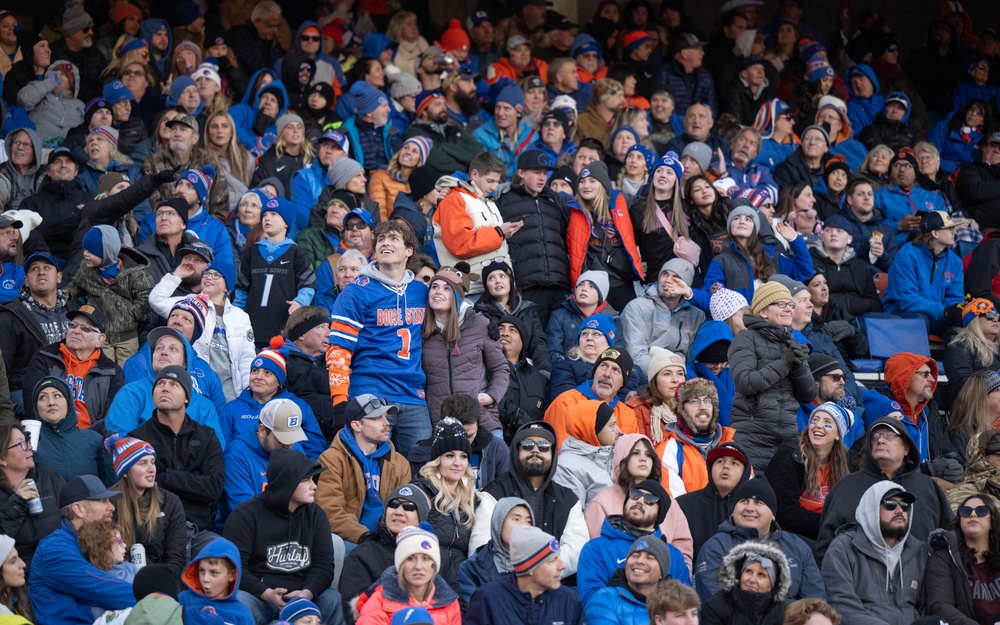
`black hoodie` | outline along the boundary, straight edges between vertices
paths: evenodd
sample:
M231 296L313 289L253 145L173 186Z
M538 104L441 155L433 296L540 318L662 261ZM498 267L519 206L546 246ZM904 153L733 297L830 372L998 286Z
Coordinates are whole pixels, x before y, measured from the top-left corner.
M751 478L751 465L747 464L737 485L724 497L720 496L709 469L709 481L707 486L702 489L679 496L675 500L687 517L692 536L694 553L696 558L703 544L717 532L720 524L730 518L735 502L733 495L739 487ZM737 443L730 441L727 445L734 447L747 458L746 450Z
M334 570L334 557L329 522L323 510L315 503L301 505L293 512L289 512L288 504L299 483L308 478L315 478L325 469L301 453L293 450L277 449L271 453L267 471L267 486L264 493L238 506L227 519L223 536L236 545L240 553L243 574L240 583L240 589L258 598L269 588L285 588L291 591L307 589L316 597L331 586Z

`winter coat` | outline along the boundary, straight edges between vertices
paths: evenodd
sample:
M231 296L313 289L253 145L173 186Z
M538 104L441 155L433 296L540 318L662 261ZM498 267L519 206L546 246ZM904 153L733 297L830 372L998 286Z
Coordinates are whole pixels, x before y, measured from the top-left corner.
M28 478L34 480L41 500L42 508L41 514L31 515L28 510L28 502L15 492L13 488L0 487L0 532L14 539L18 554L30 570L33 558L40 541L58 529L62 516L59 504L59 495L65 483L64 477L53 470L41 467L36 467L28 472Z
M473 551L470 547L471 526L467 525L464 518L459 516L461 513L446 514L437 509L433 503L439 491L431 482L422 476L416 476L411 482L421 489L432 503L427 521L432 527L439 541L442 560L449 557L456 571L468 554ZM477 506L480 498L476 493L473 497L473 505Z
M853 247L847 247L842 262L838 263L829 258L821 243L810 248L814 268L824 268L829 290L829 299L853 316L858 317L870 312L882 312L882 304L877 291L867 262L858 257ZM851 236L859 236L852 232Z
M335 432L344 426L342 415L338 424L335 419L330 393L328 372L324 353L316 357L311 357L301 350L291 341L285 343L289 353L286 362L286 389L308 405L312 410L321 430L328 441L332 441Z
M650 361L649 350L654 345L682 355L686 354L700 325L705 321L706 314L681 298L676 308L670 309L660 296L658 284L651 284L645 289L643 297L631 301L625 308L621 315L621 322L625 346L632 358L635 367L643 371L647 369Z
M549 385L549 396L553 402L563 394L593 380L593 365L582 358L574 359L564 357L555 361ZM640 388L648 382L644 373L639 367L633 367L631 375L617 394L617 400L624 401L627 396Z
M87 409L87 421L84 425L88 427L105 418L116 395L124 387L124 377L121 369L109 358L99 350L97 359L81 381L68 370L61 349L65 341L40 348L32 358L24 372L23 387L25 394L24 410L26 419L36 419L34 402L29 400L30 394L41 379L48 376L53 376L67 381L74 396L69 398L70 402L77 400L84 401Z
M289 511L289 501L300 482L321 470L319 466L303 454L291 450L275 449L267 471L268 487L264 493L248 501L233 511L225 524L224 537L237 545L240 555L243 574L239 588L257 598L268 588L285 588L289 590L309 590L317 597L331 586L333 578L334 554L330 536L330 526L321 508L313 503L298 506L294 511Z
M959 551L958 539L954 530L937 529L933 531L929 537L929 546L932 551L927 562L924 583L926 598L926 614L939 617L950 624L959 625L977 625L978 621L976 617L968 576Z
M578 345L580 325L586 318L572 295L550 313L545 334L549 352L550 360L553 364L564 359L567 352ZM605 301L600 304L592 314L606 314L612 317L617 317L618 313ZM622 334L618 328L617 335Z
M904 147L912 148L918 140L918 135L905 120L901 121L888 120L883 113L878 113L871 124L860 132L858 139L868 151L879 145L886 145L892 150L894 154Z
M35 156L33 162L24 174L19 173L10 161L13 143L8 135L4 143L6 162L0 166L0 204L8 210L17 210L24 199L35 193L40 178L45 169L42 159L43 145L41 137L33 129L23 128L19 130L27 133L33 146Z
M178 497L164 488L157 488L151 496L161 496L161 512L155 523L153 533L148 535L140 525L137 518L138 502L133 508L133 530L134 542L143 544L146 551L147 562L151 564L163 564L168 566L174 575L179 575L187 561L186 548L188 539L184 509ZM116 510L128 504L120 499L116 503ZM120 482L117 489L126 488ZM116 513L116 522L120 522Z
M477 550L459 565L458 575L459 591L462 600L467 605L471 597L476 591L495 579L499 574L494 559L495 544L492 540Z
M568 436L560 449L560 463L553 479L558 483L571 489L585 507L599 492L612 485L611 478L611 462L614 449L613 445L600 445L595 432L596 413L598 402L588 401L578 403L568 408L566 418Z
M289 238L297 239L296 235L308 226L311 212L317 201L324 187L330 184L327 167L323 166L318 157L314 157L309 167L294 171L291 179L290 198L296 209L296 224L289 224Z
M181 583L187 588L179 593L177 601L186 610L199 611L209 606L228 623L235 625L253 625L254 621L248 608L239 601L237 595L242 575L240 554L233 543L221 538L216 538L202 548L184 569L181 576ZM227 560L230 566L225 568L235 571L236 575L225 594L215 598L209 598L203 593L199 572L199 562L209 558Z
M671 496L677 497L689 492L703 488L708 484L710 469L706 458L709 452L720 445L731 441L736 433L734 429L718 424L717 412L711 436L695 437L685 423L677 421L664 425L664 438L655 446L656 454L661 460L661 483Z
M689 74L685 72L684 67L676 60L662 66L657 72L653 88L665 88L675 97L675 108L679 111L685 111L690 104L696 102L703 102L709 105L713 113L713 118L718 119L719 110L713 76L704 68L697 68Z
M488 625L504 623L522 623L528 625L544 625L559 623L567 625L582 625L584 621L583 607L577 594L573 589L563 586L553 590L546 590L533 601L527 593L520 591L514 573L504 573L482 587L473 594L464 621L465 625ZM435 619L435 623L443 623Z
M1000 349L994 356L992 360L984 366L982 362L965 346L952 339L944 351L943 359L944 367L948 377L948 387L950 395L954 399L971 376L977 371L985 369L995 371L1000 370Z
M818 183L822 169L822 164L833 156L828 152L822 156L820 169L812 170L807 163L801 147L797 147L787 158L774 167L774 180L780 188L785 188L797 182L805 182L810 186L814 186Z
M450 175L457 171L466 172L475 156L483 151L482 145L476 140L471 131L452 123L439 124L425 121L417 121L409 125L402 136L404 141L415 136L421 136L429 138L434 141L434 148L430 153L425 164L441 175Z
M526 358L522 358L517 364L509 364L509 381L507 391L498 405L498 414L505 431L505 439L522 425L534 421L542 420L549 403L549 381L545 374Z
M628 586L624 568L618 568L606 587L599 589L592 594L585 607L585 612L588 625L646 625L650 622L646 602L646 597L634 591Z
M433 215L435 247L442 265L453 265L461 260L468 262L472 272L481 274L484 263L501 256L510 264L508 243L499 229L503 219L493 199L483 197L476 187L468 183L462 183L443 197ZM471 283L469 294L481 293L484 288L481 281Z
M223 173L224 169L220 163L197 145L192 150L188 162L181 165L170 150L155 151L143 164L142 173L148 175L167 170L172 170L180 166L182 171L189 169L201 169L210 164L218 173L211 185L205 211L190 220L186 229L198 233L200 237L212 246L217 260L222 256L233 262L231 250L220 254L222 248L217 228L210 230L208 235L201 235L200 222L210 215L221 221L226 219L231 212L228 183ZM172 197L175 183L163 183L149 198L150 206L156 207L162 199ZM155 229L155 217L151 215L141 222L139 240L144 241ZM228 246L228 237L222 227L223 233ZM234 131L240 131L237 126Z
M222 385L218 375L211 367L208 362L200 358L193 350L189 354L189 364L188 369L192 377L192 391L208 399L220 415L224 412L227 403L222 389ZM151 373L152 367L150 354L151 350L148 342L135 353L127 359L122 367L126 383L132 382L146 378L155 379L155 373Z
M36 465L57 472L66 482L80 475L98 475L106 486L118 481L112 466L111 455L107 453L103 445L104 437L96 431L79 428L74 402L68 402L68 411L66 416L55 425L43 420L40 432L40 442L35 446L34 459ZM34 404L26 395L25 405Z
M363 144L360 138L358 127L359 120L355 114L344 121L339 130L350 139L350 147L349 155L368 171L376 168L377 163L367 163L362 148ZM401 146L402 141L398 129L392 124L388 123L375 131L381 136L381 151L387 164Z
M323 261L333 255L344 251L341 241L340 233L329 229L324 225L311 226L300 231L296 239L296 244L305 251L313 262L314 267L318 267Z
M583 382L575 388L565 391L554 398L545 413L545 421L554 427L556 434L557 442L560 447L566 439L568 434L567 421L567 416L576 413L581 403L599 399L592 389L593 384L592 380ZM639 433L638 421L634 412L625 402L620 400L621 391L618 396L614 397L608 404L613 410L618 428L622 433ZM566 360L567 363L578 362Z
M322 508L335 532L345 540L357 543L369 530L360 521L367 490L366 477L362 463L354 451L343 440L343 436L352 436L350 430L344 429L335 436L330 446L319 458L319 463L327 469L320 476L316 492L316 503ZM388 442L388 453L377 458L379 469L378 483L379 497L384 502L390 493L398 487L411 481L410 467L405 457L397 452L393 444Z
M853 234L852 247L859 258L866 262L873 273L877 271L888 272L899 249L894 228L888 224L882 211L876 207L868 221L862 222L846 205L841 208L841 215L847 219L856 230ZM870 242L874 231L881 232L884 251L874 264L869 263Z
M289 98L284 86L280 79L259 88L255 94L248 90L241 103L235 105L228 110L234 122L234 130L243 146L249 151L254 160L261 156L276 142L278 138L275 120L284 115L287 110ZM278 114L274 120L268 120L260 111L260 96L266 88L278 91L281 95ZM256 83L259 72L253 75L248 83L251 87ZM263 128L258 127L258 115L263 122L269 122L267 126ZM256 134L262 130L263 134Z
M228 31L226 40L229 44L234 54L240 61L240 65L248 72L255 72L260 69L272 67L287 54L277 39L265 41L261 39L254 24L248 19L245 23L232 26Z
M82 186L92 197L100 193L98 184L100 177L108 173L120 173L126 176L129 181L137 181L142 176L140 163L135 163L127 156L124 162L111 161L106 169L101 170L92 160L80 168L79 178ZM148 213L150 209L147 203L143 208L143 213Z
M746 446L752 464L759 470L765 470L776 447L786 441L796 438L798 433L795 415L799 404L811 402L816 396L816 386L806 362L791 371L781 357L793 340L790 328L773 325L759 317L747 315L744 319L746 330L737 335L729 348L729 365L736 388L731 425L737 432L734 439Z
M300 152L298 156L293 156L286 152L279 156L276 150L276 145L272 145L257 161L257 165L251 181L251 187L258 187L264 179L275 178L281 182L285 192L285 197L290 199L292 187L292 177L294 173L308 167L305 163L305 154ZM296 217L293 223L287 224L289 231L289 238L293 238L297 228L299 213L296 209ZM318 157L313 158L318 161Z
M635 237L624 194L619 191L612 191L609 203L609 209L613 226L619 237L631 264L632 271L627 275L611 275L612 283L619 282L628 284L637 279L641 282L645 279L640 255L635 241ZM581 273L588 269L599 269L601 268L585 267L594 229L591 217L574 201L569 205L573 208L567 233L567 246L570 258L570 283L575 284Z
M8 384L12 392L23 388L23 380L28 364L36 352L47 344L46 335L35 314L26 300L19 297L0 306L0 352L5 362L5 368L8 373ZM74 310L78 307L70 303L65 309ZM23 288L22 293L27 295L27 289ZM30 394L33 388L26 390Z
M149 443L157 453L157 482L165 489L177 496L183 507L186 520L201 530L211 530L218 500L227 481L222 448L215 431L186 417L177 433L154 417L128 434Z
M731 420L733 400L735 396L735 385L733 381L731 370L728 366L717 375L713 372L699 360L703 351L719 340L732 342L734 337L730 328L724 321L706 320L700 327L688 352L687 359L687 379L698 377L707 379L715 385L719 399L719 425L729 426Z
M456 346L447 346L441 333L436 333L423 341L422 361L427 380L425 391L432 422L436 424L440 419L441 404L447 397L456 393L462 393L477 397L479 393L487 393L495 400L491 406L485 407L480 418L480 426L490 430L502 429L496 404L501 400L506 392L509 380L509 369L499 345L488 337L489 320L464 302L460 314L460 337Z
M734 494L739 488L743 484L752 477L752 466L748 464L744 468L737 485L724 497L720 495L716 485L709 473L709 483L705 488L682 495L675 500L687 518L693 541L693 552L697 558L704 544L717 533L723 523L728 522L735 504ZM730 443L746 455L744 448L736 442Z
M368 185L368 195L377 205L382 221L388 221L396 198L400 193L410 194L410 188L407 180L398 180L387 170L379 169L372 172Z
M526 327L526 336L522 334L522 356L531 358L533 365L548 378L552 368L542 326L539 317L538 308L536 304L525 299L519 293L512 311L508 311L500 303L487 304L480 300L475 305L475 310L485 316L489 321L489 334L490 338L499 337L498 326L511 316L516 317Z
M722 559L719 573L721 588L703 604L700 620L708 625L778 625L783 622L785 610L791 602L789 598L793 565L780 548L772 543L757 541L749 541L733 547ZM743 563L749 554L756 554L774 561L778 581L769 593L746 592L738 587Z
M479 466L473 468L476 478L476 486L477 490L491 483L496 477L506 474L510 468L510 455L508 446L503 441L484 428L478 428L477 433L471 444L472 456L478 456ZM411 449L408 459L411 476L419 476L421 468L431 459L431 454L433 439L429 438L415 444Z
M71 300L86 295L87 303L105 312L107 342L113 344L137 336L138 326L149 309L149 295L154 283L146 270L149 264L148 259L140 252L130 248L122 247L119 256L121 270L111 283L106 282L97 269L81 266L68 289L68 295Z
M497 198L497 206L504 221L516 221L527 215L523 227L506 240L519 289L550 288L565 289L570 282L570 272L566 242L566 235L569 224L571 210L567 204L566 198L550 190L547 185L537 196L532 196L519 184L513 184Z
M17 92L17 104L28 111L30 119L35 125L40 136L50 139L64 139L70 130L84 122L84 102L77 98L81 88L81 78L79 69L70 62L73 75L71 89L71 94L64 89L57 93L53 93L53 89L60 83L63 74L55 69L65 64L57 62L53 53L52 61L45 73L44 79L32 82L26 85ZM36 159L40 158L40 154L36 154Z
M961 260L951 249L946 249L935 257L927 247L909 243L902 246L889 272L888 285L883 303L884 309L887 313L914 312L924 314L931 320L943 319L944 309L964 301L963 269Z
M609 516L603 522L600 537L590 540L584 547L581 553L577 575L578 589L583 602L587 603L595 592L610 581L614 572L626 558L633 542L638 538L644 536L651 540L663 540L659 527L653 532L639 530L627 524L621 514ZM690 574L682 553L675 547L667 543L671 558L668 573L674 579L688 586L692 585Z
M586 506L584 515L591 538L599 537L605 518L610 515L621 514L627 499L626 494L618 483L621 463L631 452L638 440L645 437L639 434L623 434L613 447L614 452L611 461L611 485L599 492ZM664 521L660 524L659 528L665 540L683 553L688 569L692 569L694 553L690 527L683 510L676 503L676 498L668 509Z
M898 565L891 570L887 568L888 549L879 526L880 499L897 485L886 480L862 491L857 510L857 525L847 527L832 541L823 560L822 571L827 587L830 604L852 625L905 625L914 621L923 613L924 593L923 585L927 564L928 546L915 536L913 525L916 521L913 515L908 518L910 526L898 554ZM920 506L920 497L918 493L916 505Z
M938 123L931 129L928 139L938 148L940 155L940 169L947 174L951 174L975 160L979 150L978 145L983 136L981 132L975 129L967 135L963 135L960 128L951 129L950 124L950 119L944 119Z
M706 542L698 553L695 566L695 587L703 601L708 601L719 589L725 589L725 584L720 581L725 574L720 565L728 554L737 546L752 541L773 545L782 551L787 558L791 573L786 588L787 597L793 600L812 597L825 598L824 583L810 546L801 538L795 534L779 529L777 524L772 522L770 534L765 538L760 538L757 530L752 528L740 528L734 525L730 519L721 523L716 534Z
M357 622L361 625L389 625L396 613L410 606L420 606L427 609L436 625L463 625L457 592L447 585L440 575L436 576L433 583L433 591L423 603L410 597L405 589L399 586L397 569L393 565L382 574L378 584L367 597L363 596L357 603Z
M967 447L966 470L963 480L946 494L953 514L964 500L975 494L986 494L994 499L994 505L1000 500L1000 470L989 463L986 451L992 440L999 435L994 430L974 434Z
M253 435L257 432L260 414L266 402L257 401L248 387L232 401L227 403L220 417L221 424L227 444L242 433ZM279 388L278 392L268 401L275 399L286 399L296 404L302 415L301 429L308 439L299 443L301 451L311 458L317 458L327 447L327 443L309 406L299 398L286 390Z
M952 519L953 513L945 495L931 478L920 470L919 451L908 433L904 430L901 436L908 449L904 465L890 478L916 497L915 507L911 512L911 524L910 535L917 540L927 537L932 530L943 526ZM873 459L867 458L862 469L843 478L832 488L826 500L821 518L820 530L815 549L819 558L823 558L838 529L847 524L855 522L855 516L861 496L871 486L877 482L890 479ZM867 426L865 449L871 449L871 431L875 424ZM885 422L898 426L899 421L891 417L884 417L874 423Z
M990 228L1000 227L1000 164L990 165L981 161L976 161L961 168L955 185L964 206L966 214L976 220L982 230Z
M55 624L91 625L94 620L91 608L95 607L107 610L119 610L134 606L136 602L132 591L132 584L95 567L86 560L77 541L75 528L69 521L63 520L61 525L37 546L28 585L29 596L34 607L36 623Z
M33 211L42 217L42 222L32 233L45 241L52 255L59 259L67 259L74 250L70 248L70 243L76 230L78 229L82 214L82 209L92 198L81 186L78 178L65 182L55 182L43 175L39 191L23 200L19 209Z
M785 443L777 449L772 459L765 477L774 490L778 507L775 513L775 520L787 531L814 540L818 534L821 514L803 508L799 501L800 496L805 492L806 479L804 462L797 439Z
M775 97L776 87L770 84L765 80L764 84L759 87L759 91L755 94L742 77L738 77L728 84L721 106L724 113L734 114L742 125L752 125L761 106Z

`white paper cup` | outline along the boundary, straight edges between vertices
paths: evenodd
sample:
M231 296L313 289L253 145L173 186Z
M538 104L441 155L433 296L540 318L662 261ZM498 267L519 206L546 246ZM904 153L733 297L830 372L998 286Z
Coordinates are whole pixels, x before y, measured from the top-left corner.
M42 422L38 420L22 420L21 424L25 431L32 445L33 449L37 451L40 440L40 433Z

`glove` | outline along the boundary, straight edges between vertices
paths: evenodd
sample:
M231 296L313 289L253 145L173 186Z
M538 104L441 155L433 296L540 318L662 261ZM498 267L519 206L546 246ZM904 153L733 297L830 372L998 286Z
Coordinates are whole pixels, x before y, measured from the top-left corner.
M804 362L806 358L802 358L799 351L790 346L782 353L782 360L790 370L794 370Z
M821 331L826 334L835 342L857 335L858 328L850 322L845 320L838 320L825 323Z
M152 180L158 185L170 183L176 180L180 166L179 165L173 168L160 171L152 175Z
M275 118L272 117L258 110L252 129L256 136L264 136L268 128L275 123Z
M937 477L949 482L954 483L960 482L963 478L964 474L964 469L957 459L957 455L953 452L950 452L925 463L929 474L933 477Z
M944 318L953 325L960 327L963 325L962 312L960 308L956 306L949 306L944 309Z
M333 419L335 427L346 425L346 410L347 402L342 402L333 405Z

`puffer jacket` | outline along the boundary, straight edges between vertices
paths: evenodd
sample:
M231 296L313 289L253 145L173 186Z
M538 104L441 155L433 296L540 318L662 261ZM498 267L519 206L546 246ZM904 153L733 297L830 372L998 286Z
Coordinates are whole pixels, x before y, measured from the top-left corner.
M513 316L521 320L522 324L527 326L527 335L522 334L523 347L522 356L531 358L532 362L536 368L548 377L551 371L551 364L543 330L539 317L537 305L525 299L519 293L513 311L508 311L498 303L487 304L480 300L475 305L475 310L485 316L490 321L489 332L490 336L499 338L498 325L503 322L505 317Z
M118 257L122 267L111 283L106 282L97 269L81 266L67 290L69 299L86 296L89 304L99 309L105 314L107 342L111 344L137 337L138 326L149 309L149 296L153 286L152 279L146 270L149 262L145 255L135 249L122 247Z
M612 485L611 477L612 469L611 465L614 449L614 445L600 445L595 429L598 409L602 402L589 400L584 400L567 407L564 416L568 436L560 449L560 462L553 478L556 482L571 489L585 507L599 492Z
M955 184L967 215L975 219L983 231L989 228L1000 227L1000 164L991 165L981 161L975 161L961 168Z
M937 529L930 534L928 542L932 552L928 560L924 582L926 597L926 614L939 617L947 623L957 625L978 625L973 603L973 595L969 585L969 580L959 552L958 539L954 530Z
M111 457L106 451L103 444L103 436L96 431L79 428L74 402L68 402L68 411L65 417L57 423L53 424L43 420L40 432L40 443L35 445L34 458L36 465L57 472L66 482L80 475L98 475L106 486L118 481L112 466ZM63 393L68 397L70 393L63 377L57 377L58 383L63 389ZM32 393L31 407L34 407L36 394Z
M564 197L550 190L547 186L536 196L530 195L522 185L514 183L498 197L497 206L504 220L510 222L529 216L524 222L524 226L510 237L507 242L519 288L526 289L543 287L565 289L570 282L570 273L566 237L571 212Z
M88 411L84 418L84 424L87 428L105 417L116 395L125 385L124 376L120 367L98 349L98 357L81 381L73 375L71 403L76 399L83 400ZM68 371L61 348L65 341L54 343L38 350L29 362L25 371L22 384L26 395L29 390L33 391L38 382L45 377L51 376L67 380L73 372ZM25 418L36 419L34 402L24 401Z
M43 143L38 133L29 128L19 129L28 134L33 146L35 157L33 162L24 174L20 174L10 161L13 144L9 137L4 143L4 149L6 156L6 162L0 166L0 204L8 210L16 210L25 198L35 193L41 174L45 169L42 164Z
M658 284L651 284L645 289L643 297L631 301L625 308L621 315L621 324L625 346L632 358L635 367L645 371L650 363L649 349L654 345L682 355L686 355L700 326L706 319L705 313L681 298L677 307L671 310L660 295Z
M989 463L986 450L994 439L1000 437L1000 433L996 430L988 430L973 435L967 447L968 452L965 476L961 482L947 493L947 499L953 513L957 511L958 506L967 498L975 494L984 494L993 498L994 505L1000 505L1000 470Z
M777 625L783 622L785 610L790 603L789 596L791 582L792 566L780 547L771 543L751 540L733 547L722 560L719 575L722 588L704 604L701 613L701 622L710 625ZM744 591L739 588L740 571L746 558L752 553L771 559L775 564L778 580L769 593L759 593Z
M460 392L475 397L480 393L487 393L494 399L494 403L484 409L480 419L480 426L490 430L503 429L499 418L497 405L506 392L509 381L509 370L507 362L498 344L488 337L489 321L467 302L463 302L460 313L460 338L453 348L446 345L440 332L423 341L422 362L427 379L425 391L432 422L436 424L440 419L441 404L449 396Z
M461 521L459 513L449 514L442 513L432 504L427 520L432 527L439 540L442 559L449 558L453 567L457 570L470 552L470 540L472 528ZM418 476L413 479L412 483L423 491L432 503L439 491L431 482L422 476ZM478 507L479 495L475 493L473 505Z
M58 497L65 483L63 477L55 471L41 467L36 467L28 472L28 477L35 481L43 509L40 515L29 515L27 501L15 493L14 489L6 487L0 488L0 532L14 539L18 554L30 569L32 557L41 540L59 528L62 517Z
M818 534L820 525L820 514L804 508L798 500L805 490L806 479L804 461L797 441L789 441L778 448L772 459L769 470L765 476L775 493L778 508L775 512L775 519L786 530L814 540Z
M755 469L765 470L777 446L798 436L796 413L800 404L811 402L817 394L815 382L806 362L791 371L781 358L786 348L793 341L791 329L771 324L759 317L745 315L744 320L746 330L738 334L731 344L729 352L729 365L736 388L731 425L737 432L734 439L746 447Z
M704 68L697 68L691 74L686 73L683 66L678 61L673 61L659 68L655 78L654 88L665 88L674 96L676 110L685 111L692 102L703 102L708 104L712 111L714 118L718 119L719 111L714 80L709 71Z
M47 139L58 139L60 143L72 129L84 122L84 104L77 96L81 90L80 72L76 65L69 63L72 68L73 75L72 94L62 89L58 94L53 92L53 88L59 84L62 75L55 70L66 62L58 62L53 54L52 62L46 71L43 79L25 85L17 94L17 104L27 110L31 120L35 125L39 135ZM41 156L36 152L36 160Z

